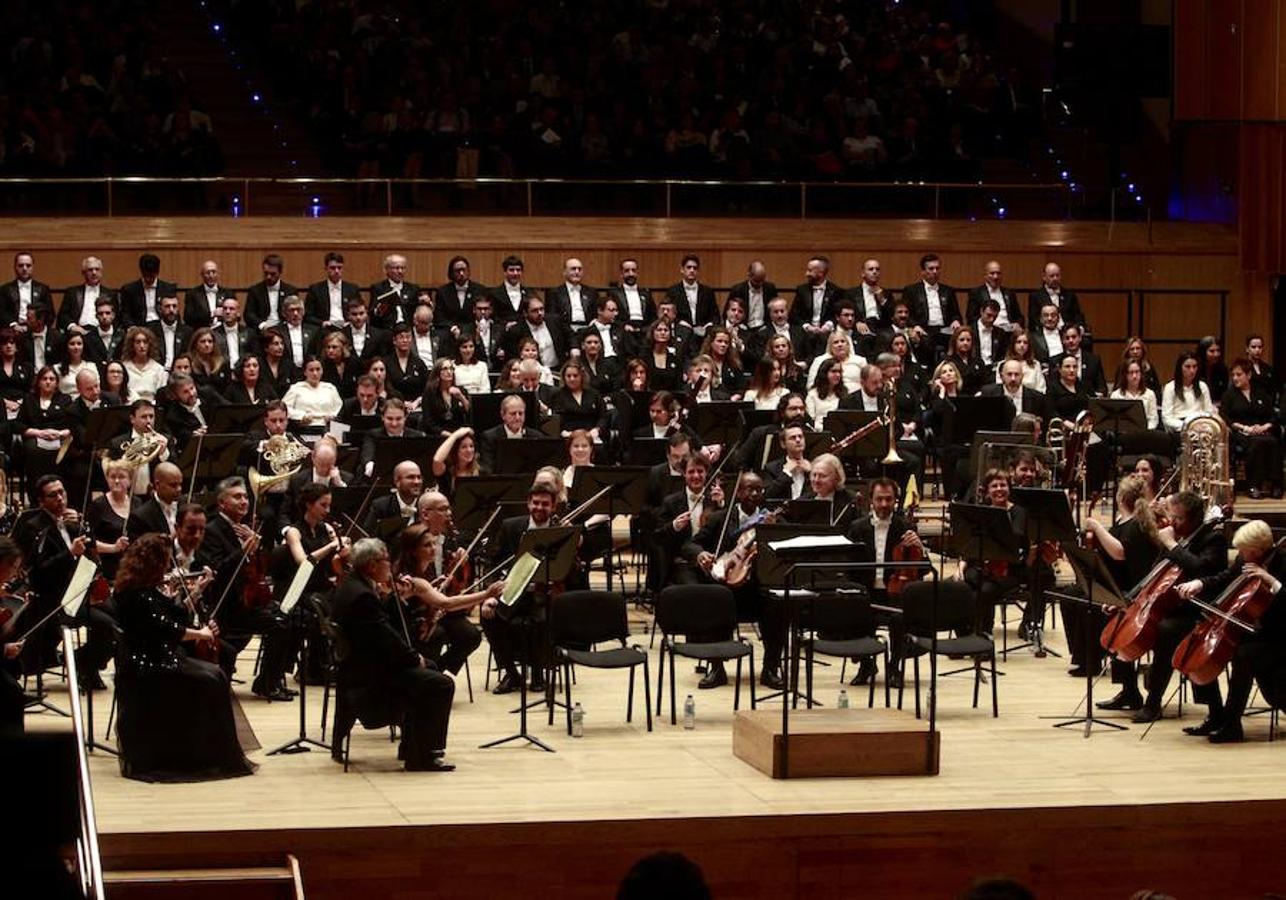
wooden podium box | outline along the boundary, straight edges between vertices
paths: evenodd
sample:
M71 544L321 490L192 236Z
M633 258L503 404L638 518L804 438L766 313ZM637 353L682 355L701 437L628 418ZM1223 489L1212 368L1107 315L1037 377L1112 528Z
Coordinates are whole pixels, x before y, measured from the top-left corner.
M793 710L790 716L789 778L907 775L937 775L939 770L940 732L930 734L924 721L916 719L913 714L892 709L869 708L829 709ZM740 759L774 778L786 777L782 770L781 751L782 743L780 710L760 709L736 712L733 735L733 753Z

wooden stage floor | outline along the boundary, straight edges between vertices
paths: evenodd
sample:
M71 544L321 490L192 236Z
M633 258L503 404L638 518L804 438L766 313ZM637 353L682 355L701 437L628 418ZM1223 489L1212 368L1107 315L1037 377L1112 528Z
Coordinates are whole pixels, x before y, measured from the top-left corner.
M1100 894L1065 874L1076 858L1059 860L1059 846L1080 846L1095 828L1129 845L1145 831L1161 842L1162 824L1187 821L1196 807L1286 840L1286 741L1269 743L1267 716L1247 720L1247 744L1218 747L1182 734L1179 726L1198 722L1202 708L1186 705L1180 722L1173 703L1145 740L1140 725L1123 732L1055 728L1043 717L1079 714L1085 682L1066 675L1066 661L1019 650L1001 664L1000 717L993 720L986 703L970 709L971 676L958 674L941 680L939 712L942 746L940 776L774 781L731 755L732 688L698 692L692 665L681 666L677 698L695 694L698 726L690 732L659 718L649 735L638 706L634 724L625 724L626 674L583 670L574 694L587 711L584 738L568 738L561 718L533 717L531 731L558 751L552 754L516 744L484 751L478 745L516 730L516 695L492 696L482 689L485 646L473 657L474 704L459 679L447 755L459 768L446 776L402 773L386 730L354 732L352 769L345 775L323 750L291 756L251 755L261 768L254 777L197 785L149 785L122 779L112 758L97 753L90 764L106 858L138 864L139 860L275 848L300 852L311 896L339 896L361 884L368 896L420 896L372 862L388 892L354 874L355 861L384 852L443 854L443 840L468 859L490 843L557 843L564 828L572 843L602 845L581 864L600 867L608 881L652 847L680 846L698 858L729 896L764 896L803 895L807 884L804 853L830 848L814 865L841 872L851 858L840 851L840 835L898 835L899 853L925 856L920 866L947 865L938 881L947 897L977 875L1003 870L1044 888L1042 896L1124 896L1147 883L1127 880ZM235 692L263 748L275 747L298 733L298 704L263 702L239 684ZM869 895L897 896L923 888L923 873L903 872L890 882L863 881ZM602 896L602 892L576 890L551 870L520 869L523 889L544 883L567 895ZM1266 890L1274 876L1253 876L1243 862L1226 871L1204 866L1210 889L1239 876ZM818 670L817 698L832 706L840 690L838 667ZM790 859L774 861L775 879L744 881L745 865L763 863L785 847ZM1179 890L1202 883L1191 873L1178 883L1150 882L1182 896L1218 896ZM309 689L309 731L317 736L321 692ZM1176 870L1163 864L1175 856L1166 851L1131 877ZM64 728L66 721L47 714L29 717L30 728ZM463 895L450 882L412 880L438 889L423 896ZM646 615L631 612L634 637L646 645ZM111 693L97 695L96 713L101 738ZM1193 833L1183 828L1161 844L1178 852ZM866 704L865 688L846 688L854 706ZM1065 651L1062 630L1050 634L1049 646ZM1095 688L1100 699L1114 692L1105 676ZM253 645L241 659L243 677L253 666ZM348 853L344 867L334 860L338 844ZM523 894L514 884L490 896ZM65 705L60 686L51 699Z

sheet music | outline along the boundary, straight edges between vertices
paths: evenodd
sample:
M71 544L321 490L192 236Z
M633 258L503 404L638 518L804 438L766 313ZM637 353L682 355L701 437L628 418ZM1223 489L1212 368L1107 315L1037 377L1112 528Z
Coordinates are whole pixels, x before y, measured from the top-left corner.
M70 582L60 604L67 616L74 618L79 612L88 593L89 588L98 570L97 564L83 554L78 560Z
M316 567L311 561L306 560L300 564L280 605L281 610L283 614L289 614L293 609L300 599Z
M769 547L775 554L784 551L807 550L813 549L822 550L829 550L855 546L851 540L843 535L809 535L805 534L783 540L770 542Z

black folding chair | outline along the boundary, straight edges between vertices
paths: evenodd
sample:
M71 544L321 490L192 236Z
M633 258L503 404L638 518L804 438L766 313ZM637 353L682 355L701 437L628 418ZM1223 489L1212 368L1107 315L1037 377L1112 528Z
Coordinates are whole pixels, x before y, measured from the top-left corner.
M738 624L735 599L731 590L722 585L674 585L663 589L658 599L655 623L663 635L658 673L658 694L657 715L661 715L664 674L667 654L670 662L669 692L671 703L671 724L676 724L675 657L679 656L707 662L737 660L733 710L739 709L743 658L749 657L749 672L751 708L756 707L754 654L752 645L740 636L712 642L677 641L674 636L734 634Z
M909 584L902 593L903 613L907 636L907 646L901 668L904 683L906 656L912 657L914 669L916 716L920 718L920 657L931 652L944 656L972 659L974 675L973 707L977 709L983 661L989 662L993 712L993 717L998 717L998 707L995 642L991 637L982 633L968 633L954 637L937 637L935 650L934 636L969 626L975 619L975 591L964 581L943 581L937 583L937 598L935 611L934 582L922 581ZM903 688L898 689L898 709L902 708ZM936 696L936 681L930 685L931 696Z
M553 598L549 607L549 630L553 664L562 666L567 729L570 736L572 729L572 665L603 669L630 669L630 679L626 721L632 721L635 676L635 669L642 665L648 731L652 731L652 716L650 702L650 680L647 653L637 645L627 645L629 633L625 598L620 594L602 591L572 591ZM595 649L595 644L612 642L618 645L605 650ZM553 724L554 706L549 704L549 724Z
M877 621L865 591L847 590L842 593L821 593L804 609L801 625L812 634L802 640L802 648L805 652L806 693L811 706L813 693L813 670L815 654L854 660L883 657L884 671L888 670L888 648L886 642L876 635ZM875 678L871 677L869 684L868 708L874 706ZM885 706L889 707L890 697L888 683L885 678Z

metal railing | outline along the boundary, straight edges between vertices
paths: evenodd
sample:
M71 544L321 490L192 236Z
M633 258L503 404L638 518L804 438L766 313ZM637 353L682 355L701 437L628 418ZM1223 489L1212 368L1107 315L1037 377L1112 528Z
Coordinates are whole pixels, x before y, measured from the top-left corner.
M1040 183L813 181L688 179L524 178L499 177L445 178L253 177L214 176L200 177L102 176L62 178L0 178L0 210L34 215L53 214L139 215L181 211L244 216L255 214L317 216L334 212L392 215L415 214L603 215L676 217L698 215L749 215L800 218L876 216L923 218L1073 218L1078 212L1097 219L1116 219L1117 204L1105 204L1095 213L1084 193L1064 182Z

